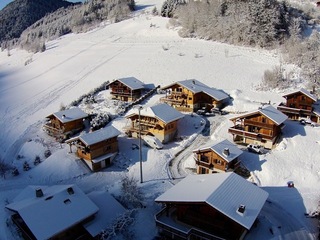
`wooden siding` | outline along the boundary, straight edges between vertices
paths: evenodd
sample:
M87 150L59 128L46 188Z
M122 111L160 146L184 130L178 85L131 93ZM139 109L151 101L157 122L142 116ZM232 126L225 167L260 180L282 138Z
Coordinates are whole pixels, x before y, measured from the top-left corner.
M151 135L156 137L161 141L164 143L171 141L174 137L176 133L178 120L176 120L167 124L155 118L146 116L140 116L141 120L141 134L144 135ZM132 136L135 137L140 137L138 136L139 130L139 118L138 114L130 117L131 121L131 126L125 129L126 132L131 132Z
M119 81L117 80L110 84L112 99L114 99L124 101L129 101L129 102L137 100L141 96L142 92L141 89L133 90Z
M196 158L197 170L197 174L204 174L218 172L226 172L229 170L233 170L237 167L239 163L239 159L237 158L230 162L229 163L219 155L215 152L210 149L208 150L200 151L196 153L195 154Z
M211 234L222 238L229 239L238 239L242 236L246 229L234 221L210 206L205 203L175 203L170 206L176 209L175 213L177 220Z
M67 135L68 134L72 135L73 134L78 131L82 130L84 128L83 119L79 119L72 121L64 123L62 123L59 119L54 116L52 116L49 121L48 123L47 123L43 126L49 134L50 135L57 136L63 134Z
M176 109L180 111L189 112L194 112L198 110L199 109L204 108L207 110L209 110L214 107L218 107L218 108L222 107L223 103L222 101L217 101L212 97L202 92L201 92L194 94L193 92L186 88L178 84L174 84L174 85L169 87L163 90L166 90L171 89L171 91L166 93L166 97L162 97L159 101L164 102L170 105Z
M313 109L312 106L315 102L314 100L304 94L300 92L299 92L286 96L286 106L292 108L300 109L311 110Z
M258 144L270 149L272 148L274 144L281 134L281 128L283 127L283 123L279 126L275 124L272 120L259 113L248 116L242 118L240 117L238 118L242 120L241 123L229 128L228 131L230 133L234 136L233 139L236 142L241 142L245 144ZM234 124L236 123L236 120L233 120Z
M113 137L113 138L108 139L90 146L85 146L85 144L80 141L78 142L77 149L77 154L79 158L83 158L85 160L91 160L109 153L114 153L118 151L118 144L117 137Z

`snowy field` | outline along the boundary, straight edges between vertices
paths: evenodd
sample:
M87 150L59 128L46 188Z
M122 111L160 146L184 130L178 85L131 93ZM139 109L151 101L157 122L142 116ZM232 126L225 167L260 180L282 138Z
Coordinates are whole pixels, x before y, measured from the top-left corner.
M138 150L132 150L132 144L138 144L138 139L130 139L124 134L119 135L119 144L120 152L113 166L98 173L91 173L74 154L69 153L69 146L57 143L40 129L45 117L54 112L59 111L60 106L69 104L83 94L87 93L104 82L119 78L133 76L145 83L164 86L177 81L194 78L210 86L223 90L232 96L234 102L225 109L231 114L212 118L212 131L207 139L207 144L224 139L232 140L232 136L226 131L232 124L229 119L237 114L257 109L261 104L270 102L274 106L285 100L281 97L285 92L273 91L264 92L255 90L261 82L264 71L280 64L277 53L273 52L194 39L183 39L178 36L177 29L169 28L168 19L150 15L154 4L159 10L162 2L152 3L146 1L136 1L140 9L133 18L116 24L103 24L98 28L88 33L68 35L47 43L45 52L34 54L19 50L13 49L8 57L6 51L0 53L0 156L5 162L19 168L21 175L14 177L8 174L5 179L0 179L0 239L16 239L5 223L10 213L3 207L9 202L24 188L29 184L45 185L74 183L87 193L96 190L106 190L116 196L120 194L120 181L125 175L140 179ZM251 180L269 192L269 202L262 212L260 228L253 230L246 239L315 239L317 231L315 219L307 218L304 213L313 213L317 208L320 197L320 167L319 163L320 147L320 129L301 125L296 122L287 121L282 140L275 149L264 155L243 152L242 161L252 173ZM186 148L201 133L204 119L186 114L185 118L180 121L179 132L181 140L166 144L163 150L154 150L144 146L142 150L143 160L143 183L139 185L144 194L144 208L138 210L133 224L130 229L134 234L134 239L144 240L154 239L157 234L153 215L162 207L154 203L154 199L172 186L177 181L172 181L168 164L175 154ZM110 101L109 91L104 91L99 94L100 104L95 106L83 106L84 109L97 108L114 114L115 110ZM122 117L118 117L110 123L122 132L128 121ZM157 94L143 102L144 106L151 106L159 102L161 94ZM191 156L185 156L183 167L190 169L195 166ZM25 160L30 162L31 170L26 172L22 171L22 164ZM43 162L34 167L32 162L38 154ZM53 154L45 159L43 155L46 149L50 149ZM296 188L287 188L287 181L293 181ZM298 84L291 91L304 86L302 82ZM296 71L291 65L287 68ZM271 235L270 228L275 229Z

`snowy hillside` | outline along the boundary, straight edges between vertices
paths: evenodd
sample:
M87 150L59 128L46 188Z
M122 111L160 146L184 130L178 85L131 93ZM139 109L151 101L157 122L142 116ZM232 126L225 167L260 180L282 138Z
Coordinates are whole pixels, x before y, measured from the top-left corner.
M15 49L10 51L10 56L5 52L0 52L0 157L7 163L21 169L24 160L32 162L37 155L41 156L42 163L31 168L28 172L20 171L20 175L15 177L7 175L5 179L0 179L0 239L16 239L5 224L9 214L4 208L24 187L30 184L42 185L75 183L86 192L94 190L106 190L115 195L120 195L120 181L126 175L140 179L138 150L132 150L132 144L137 144L137 139L129 139L124 133L119 136L120 153L114 165L99 173L91 173L69 150L69 146L65 144L60 145L42 131L41 126L46 116L59 110L61 105L68 105L74 100L103 83L114 79L133 76L145 83L164 86L177 81L194 78L210 86L223 90L233 98L232 104L226 108L230 115L210 117L211 127L210 135L199 140L204 120L186 115L179 128L181 140L165 145L164 150L156 150L143 146L143 169L144 183L139 184L144 195L144 208L138 210L135 221L131 228L135 239L153 239L157 234L153 216L161 207L154 203L154 199L175 183L171 178L168 164L175 154L186 148L197 137L194 147L224 139L233 140L227 129L232 124L229 119L237 114L257 109L261 104L270 102L274 106L285 100L281 97L284 92L274 91L263 92L255 90L261 82L264 71L280 64L276 51L273 52L194 39L183 39L178 36L177 29L169 28L168 19L152 15L151 11L154 5L160 10L162 1L158 1L154 4L146 0L136 1L140 9L133 18L114 24L104 23L98 28L87 33L68 35L47 43L45 52L34 54ZM320 153L320 127L312 128L287 120L282 141L275 149L264 155L257 155L245 152L241 159L252 173L251 180L269 192L271 202L275 204L276 208L268 206L269 210L264 213L264 228L249 235L247 239L297 239L301 236L311 239L317 235L316 222L303 214L315 212L320 198L320 166L318 162ZM102 103L98 106L101 111L115 112L114 107L110 104L110 93L104 90L99 97ZM122 132L128 121L122 117L118 117L111 124ZM192 156L186 154L183 160L186 175L193 166ZM143 106L150 106L159 102L160 93L145 101ZM274 235L267 229L283 224L288 219L288 225ZM44 160L43 153L47 148L53 152L50 157ZM295 189L287 188L287 181L295 182ZM295 87L304 87L302 83Z

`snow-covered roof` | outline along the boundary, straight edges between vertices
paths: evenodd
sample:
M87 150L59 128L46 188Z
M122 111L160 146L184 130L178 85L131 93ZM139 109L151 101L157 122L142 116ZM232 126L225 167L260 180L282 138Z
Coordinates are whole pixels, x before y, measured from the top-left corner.
M188 79L190 80L185 80L179 81L168 86L164 87L164 89L168 88L174 85L174 84L178 84L186 88L192 92L195 93L203 92L210 96L216 100L219 101L229 98L229 97L227 94L222 91L208 86L195 79Z
M194 150L193 152L210 149L220 156L228 162L230 162L237 158L238 157L244 152L238 148L235 144L225 139L225 140L218 142L209 147L205 147L198 149ZM227 155L224 153L225 149L228 149L229 151L229 155Z
M168 202L201 203L205 202L209 205L241 225L247 229L250 229L261 210L268 197L268 193L235 173L230 172L228 173L205 174L199 175L190 175L188 176L163 194L154 200L157 202L161 202L165 203ZM243 215L241 215L236 211L240 205L245 205L245 211Z
M155 105L151 107L143 108L140 111L140 115L143 116L147 116L159 119L160 120L167 124L173 121L183 118L184 116L183 114L172 107L165 103ZM136 108L132 108L128 113L126 117L128 118L128 117L139 114L139 110Z
M95 216L95 218L91 221L85 224L84 225L85 229L94 237L97 236L100 232L108 227L120 216L126 212L125 208L115 199L107 192L103 191L95 191L90 193L89 192L88 197L99 207L99 211Z
M86 133L86 134L80 136L79 139L81 141L88 146L105 140L119 135L122 133L114 127L113 126L109 126L104 128L103 128L90 133Z
M61 111L52 114L58 119L63 123L65 123L76 120L81 119L88 117L88 114L87 114L80 109L81 108L76 107L74 108L73 108Z
M237 117L231 118L231 120L234 120L240 118L244 118L244 117L253 115L259 113L263 115L271 120L276 124L279 125L283 123L288 117L287 115L283 114L283 113L272 106L270 105L264 105L266 106L262 107L257 110L247 113L241 115Z
M282 124L288 117L280 111L273 107L274 106L268 105L258 110L260 113L269 118L278 125Z
M317 97L312 94L307 90L304 88L299 89L301 90L297 90L284 95L283 96L283 97L291 95L296 93L300 93L298 92L302 93L307 96L311 99L315 101L317 101Z
M125 77L127 78L122 78L116 79L117 82L117 80L127 86L131 89L134 90L140 89L144 89L145 87L144 83L134 77Z
M55 185L53 186L30 186L25 189L14 199L13 203L7 205L6 208L19 213L19 214L33 234L38 240L48 239L81 222L82 221L98 212L98 207L75 185ZM43 195L42 197L36 197L36 190L41 188ZM70 191L67 189L73 189Z

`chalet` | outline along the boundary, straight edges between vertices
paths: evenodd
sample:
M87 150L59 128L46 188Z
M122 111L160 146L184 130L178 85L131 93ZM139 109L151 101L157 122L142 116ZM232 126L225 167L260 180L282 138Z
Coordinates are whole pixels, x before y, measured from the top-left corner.
M110 83L109 86L111 89L111 93L112 99L119 100L127 102L131 102L136 100L140 98L144 89L145 89L145 84L139 80L133 77L126 77L128 78L123 78L117 79Z
M157 198L156 197L155 202L164 204L164 208L155 216L157 226L161 235L167 236L171 239L243 239L247 232L251 229L257 218L268 197L268 193L233 172L227 173L198 175L189 175Z
M102 129L89 133L80 136L66 141L70 146L74 144L77 148L77 156L82 159L88 166L92 171L98 171L110 165L112 161L118 152L118 142L117 138L120 133L117 129L112 126L109 126Z
M235 142L246 144L256 144L261 145L267 148L271 149L279 138L281 136L282 128L284 128L284 122L287 118L287 116L272 106L268 105L258 109L258 110L247 113L234 118L229 119L234 123L234 126L229 128L228 132L232 134Z
M239 149L236 145L227 140L223 140L209 147L204 147L199 149L193 150L194 158L196 162L197 168L197 174L204 174L222 172L234 171L240 165L240 161L239 156L244 152Z
M204 110L209 111L213 108L221 109L227 104L229 100L229 96L225 93L223 91L212 88L204 84L199 81L194 79L190 79L176 82L161 89L166 91L166 96L160 99L161 101L167 103L175 108L180 111L189 112L195 112L200 109Z
M282 103L276 108L288 116L288 118L294 120L298 120L301 118L310 118L312 121L320 123L319 118L319 116L317 110L319 104L316 96L315 96L305 89L303 88L301 89L284 95L282 96L286 99L286 103Z
M29 240L39 240L50 239L54 240L69 239L93 239L99 236L103 228L104 229L115 221L117 216L124 213L125 209L107 192L92 192L87 195L83 193L81 189L75 185L55 185L51 186L27 186L10 204L6 205L7 209L13 212L11 218L21 232L24 239Z
M126 118L131 120L131 125L125 128L126 133L130 136L135 137L139 137L139 131L141 131L141 135L150 135L155 137L159 139L163 143L171 141L175 136L177 132L178 120L184 117L184 115L167 104L163 103L154 106L140 109L133 109L127 113Z
M57 112L50 115L46 117L47 121L43 126L43 129L50 135L60 139L64 139L68 138L77 132L81 131L84 127L84 120L89 116L79 108L75 107L77 108L73 108Z

